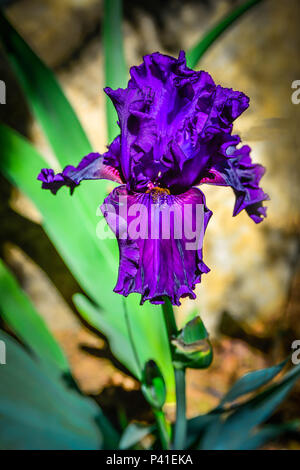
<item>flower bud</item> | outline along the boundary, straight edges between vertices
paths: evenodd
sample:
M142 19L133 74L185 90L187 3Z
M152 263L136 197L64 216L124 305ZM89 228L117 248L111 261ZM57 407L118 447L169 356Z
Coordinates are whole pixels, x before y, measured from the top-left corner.
M141 388L144 396L147 401L150 405L156 409L161 409L165 402L166 398L166 388L164 379L162 374L157 364L153 360L149 360L145 365L142 375L142 384Z
M213 358L213 352L211 344L208 338L208 333L199 315L187 323L172 342L176 349L175 350L173 362L175 367L180 368L191 368L200 369L209 367Z

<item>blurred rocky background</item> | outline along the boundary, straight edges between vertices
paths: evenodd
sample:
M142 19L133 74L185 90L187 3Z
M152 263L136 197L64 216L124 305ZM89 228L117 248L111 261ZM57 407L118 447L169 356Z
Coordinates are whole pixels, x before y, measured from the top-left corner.
M199 67L208 71L217 83L245 92L251 98L251 106L234 128L252 148L253 160L266 166L267 172L262 185L271 198L266 221L257 226L243 213L232 219L234 196L230 189L211 187L204 188L208 206L214 212L205 237L204 258L211 270L197 288L197 302L185 300L177 312L179 323L197 306L214 339L215 349L215 363L209 371L190 371L188 377L189 416L208 410L235 379L248 370L272 364L290 353L292 340L300 338L299 285L300 281L299 258L300 106L292 103L292 82L300 78L300 31L300 0L265 0L234 25L206 54ZM0 238L2 254L64 347L71 361L76 378L85 391L96 395L102 391L102 405L109 407L116 397L136 394L136 408L129 412L138 419L147 410L142 399L138 400L138 385L112 358L105 340L86 328L74 312L71 297L79 288L39 225L39 215L28 200L5 181L1 179L0 193L1 229ZM105 127L103 56L101 37L103 6L100 0L18 0L4 2L7 16L29 44L54 71L80 118L95 149L102 152L107 144ZM240 2L235 0L124 0L124 32L126 57L129 66L140 62L142 55L158 50L173 55L192 46L215 22ZM1 53L0 78L7 83L7 105L0 107L1 119L28 136L51 161L53 157L37 125L31 118L17 84ZM287 418L299 415L298 388L280 412ZM297 442L288 441L281 445L297 449Z

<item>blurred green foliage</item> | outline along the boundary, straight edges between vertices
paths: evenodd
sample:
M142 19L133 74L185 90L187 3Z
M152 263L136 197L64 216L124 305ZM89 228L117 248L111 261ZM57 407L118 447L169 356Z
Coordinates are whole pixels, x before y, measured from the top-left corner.
M84 318L108 337L112 350L121 362L139 378L140 374L134 357L124 313L124 304L121 296L112 292L118 271L118 251L116 239L99 240L96 235L96 228L100 217L96 215L98 207L107 195L105 182L90 182L88 187L83 185L71 198L65 191L57 194L56 198L40 189L40 182L36 181L37 173L48 164L31 144L19 135L1 124L0 129L0 139L2 151L1 170L10 181L24 192L33 202L43 217L43 227L80 285L93 302L79 294L75 297L75 302ZM75 162L91 151L90 144L71 106L52 73L34 53L4 17L1 14L1 38L8 55L9 60L19 80L34 115L40 123L60 166ZM141 363L154 358L162 370L171 400L174 392L174 380L168 341L160 308L148 303L140 307L137 295L132 295L126 302L134 330L134 339ZM107 15L107 21L111 21L113 16ZM112 76L112 72L108 72L108 77ZM151 329L148 325L151 317Z
M87 189L84 185L71 197L63 190L54 198L50 193L42 191L35 177L48 163L27 140L8 127L0 125L1 170L8 179L31 199L41 214L45 231L86 294L75 294L74 303L84 319L107 336L112 350L118 359L142 381L146 395L157 400L153 405L161 410L167 390L168 398L174 399L174 377L169 344L163 316L159 308L148 303L141 307L135 294L125 300L132 327L130 335L121 297L113 292L118 266L118 253L116 239L98 240L96 234L97 208L107 194L105 182L91 182ZM154 442L160 434L156 426L146 426L132 422L120 437L94 402L81 394L74 381L65 355L41 318L4 265L0 262L0 314L4 322L24 345L24 347L1 329L0 338L6 344L9 363L0 369L0 413L2 424L0 431L0 449L70 449L129 448L141 446L140 441L149 434L153 434ZM274 367L250 373L240 379L211 412L188 421L187 448L208 449L250 449L259 447L282 432L299 430L299 423L295 422L258 428L273 412L286 396L300 375L300 366L292 367L278 382L269 384L287 365L285 361ZM0 37L10 63L23 90L33 114L41 126L57 160L57 167L76 162L91 150L91 145L75 113L52 72L41 61L1 13L0 18ZM122 0L104 1L103 43L105 54L105 84L114 88L126 86L127 75L121 27L122 21ZM203 37L187 54L188 64L193 67L212 43L238 18L260 0L249 0L238 7ZM189 353L191 344L208 345L210 363L211 351L204 326L198 316L180 332L176 346L181 355ZM107 121L109 140L115 137L118 131L114 107L107 101Z

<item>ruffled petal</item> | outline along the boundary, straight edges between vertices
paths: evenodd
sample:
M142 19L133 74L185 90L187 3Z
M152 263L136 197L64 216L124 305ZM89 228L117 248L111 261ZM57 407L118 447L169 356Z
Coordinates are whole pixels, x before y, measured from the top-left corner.
M249 146L246 145L239 148L236 147L240 140L239 136L229 136L220 148L220 153L215 155L211 161L206 173L199 182L200 184L205 183L226 186L231 186L236 196L236 200L233 212L234 217L245 209L250 217L257 223L261 222L266 215L266 209L263 205L263 201L269 200L269 196L260 188L259 184L261 179L265 172L265 168L261 165L252 163L250 154L251 150Z
M119 161L120 137L117 137L113 142L105 154L91 153L85 156L76 167L70 165L64 168L62 172L55 174L53 169L42 169L37 178L38 180L42 181L42 189L50 189L53 194L56 194L59 189L63 186L69 187L72 195L75 187L79 185L82 180L105 179L121 183L125 182L124 181L119 170Z
M164 303L164 297L169 297L173 305L180 305L180 298L188 296L193 299L196 297L193 291L196 285L201 279L201 275L209 271L202 258L202 244L205 230L212 213L205 205L205 198L202 192L197 188L192 188L185 193L177 196L154 190L147 193L130 193L125 186L118 186L105 200L101 209L110 227L117 237L120 251L120 260L118 280L114 291L125 296L133 292L141 294L141 304L147 300L155 304Z
M202 173L211 156L219 150L220 136L231 134L233 122L248 106L249 100L243 93L215 85L210 75L203 71L193 71L186 66L185 54L182 50L178 59L157 53L145 56L142 64L130 70L131 78L126 89L113 90L106 88L105 90L112 100L117 110L121 132L121 144L120 163L129 190L138 191L146 191L153 184L169 188L171 192L180 193L185 191L200 179Z

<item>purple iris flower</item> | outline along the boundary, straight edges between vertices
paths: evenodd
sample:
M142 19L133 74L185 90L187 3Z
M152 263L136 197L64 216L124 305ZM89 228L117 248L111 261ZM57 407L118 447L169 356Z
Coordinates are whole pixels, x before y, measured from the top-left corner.
M142 65L131 68L128 88L115 90L106 87L105 91L111 99L119 116L120 135L115 138L104 154L92 153L84 157L77 167L67 166L61 173L55 174L52 169L43 169L38 176L44 189L50 189L54 195L62 186L69 186L72 193L82 180L97 179L107 179L121 183L108 196L101 207L103 213L118 239L120 254L119 274L115 291L125 296L133 292L141 293L141 302L164 303L164 297L168 297L174 305L180 305L180 297L195 298L194 287L201 279L201 275L209 271L202 258L202 237L198 238L196 249L187 249L186 230L181 237L163 237L160 231L156 237L144 237L124 236L122 226L116 224L116 219L121 219L120 197L126 201L127 216L132 206L139 205L143 208L141 222L145 216L143 231L155 224L152 209L163 212L172 206L174 217L170 228L174 229L175 221L183 217L185 207L189 206L194 215L197 206L203 207L201 229L204 233L212 212L206 207L204 194L196 186L205 183L232 187L236 200L233 212L234 217L244 209L257 224L266 216L266 209L262 204L269 196L258 186L265 169L260 165L252 163L249 146L239 146L240 138L232 133L233 121L249 106L249 98L242 93L216 85L209 74L203 71L193 71L187 67L183 50L177 59L157 53L145 56ZM193 232L193 216L184 221Z

